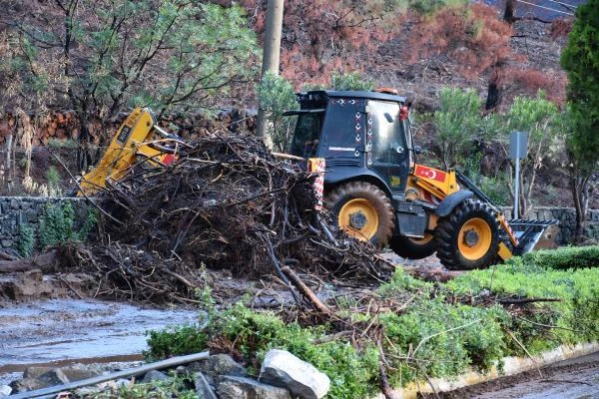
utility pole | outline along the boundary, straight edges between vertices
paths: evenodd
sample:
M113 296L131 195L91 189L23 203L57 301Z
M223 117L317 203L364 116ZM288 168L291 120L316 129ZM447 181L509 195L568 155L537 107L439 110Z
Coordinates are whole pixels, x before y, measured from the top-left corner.
M280 53L282 30L283 15L284 9L284 0L268 0L266 27L264 41L263 60L261 80L268 71L278 75L280 60ZM264 138L266 131L266 124L264 112L260 104L258 109L257 126L257 135Z

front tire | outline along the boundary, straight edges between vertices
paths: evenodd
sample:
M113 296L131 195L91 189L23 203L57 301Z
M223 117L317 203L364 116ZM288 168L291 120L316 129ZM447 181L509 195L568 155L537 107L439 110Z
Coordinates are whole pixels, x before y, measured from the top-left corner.
M437 248L437 256L446 268L452 270L476 269L485 268L494 263L497 257L499 242L498 220L489 206L478 200L469 199L458 205L450 215L439 220L435 233Z
M436 244L435 237L431 234L428 233L421 239L404 236L394 236L389 243L390 248L398 255L407 259L422 259L430 256L434 254L436 250Z
M344 230L347 234L360 240L367 241L378 247L383 247L389 242L395 227L395 217L392 205L388 197L381 189L374 185L366 182L349 182L334 189L326 198L326 206L332 214L338 227Z

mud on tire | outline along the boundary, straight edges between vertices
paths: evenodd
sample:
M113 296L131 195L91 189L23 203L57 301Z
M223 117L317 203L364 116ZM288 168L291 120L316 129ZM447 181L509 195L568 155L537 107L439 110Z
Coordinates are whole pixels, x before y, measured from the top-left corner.
M496 261L499 243L499 233L497 217L491 208L480 200L469 199L458 205L450 215L439 220L435 233L437 248L437 256L446 268L452 270L477 269L488 267ZM469 223L476 223L480 225L484 234L477 234L481 236L485 236L489 233L491 237L477 237L479 240L488 241L488 245L484 245L476 251L476 243L472 248L474 249L469 253L470 249L465 241L465 233L459 234L463 229L468 228Z
M395 214L389 198L381 189L374 185L366 182L349 182L335 188L331 193L326 196L325 203L327 208L332 213L335 223L339 228L339 216L340 212L344 206L353 200L361 199L367 201L374 210L378 216L378 226L375 233L368 241L372 244L378 247L383 247L388 243L393 233L395 226ZM360 238L358 234L352 234L350 231L349 234Z

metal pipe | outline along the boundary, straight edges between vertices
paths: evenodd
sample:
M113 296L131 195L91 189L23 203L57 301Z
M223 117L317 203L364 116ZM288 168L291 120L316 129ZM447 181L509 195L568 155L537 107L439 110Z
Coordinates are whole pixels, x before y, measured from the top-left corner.
M210 355L208 351L184 356L180 356L153 363L147 364L133 368L116 372L110 374L90 378L70 383L37 390L24 392L9 397L12 399L20 399L35 398L40 399L48 397L52 397L61 392L73 390L87 386L101 383L121 378L125 378L142 375L153 370L168 368L196 361L207 359Z

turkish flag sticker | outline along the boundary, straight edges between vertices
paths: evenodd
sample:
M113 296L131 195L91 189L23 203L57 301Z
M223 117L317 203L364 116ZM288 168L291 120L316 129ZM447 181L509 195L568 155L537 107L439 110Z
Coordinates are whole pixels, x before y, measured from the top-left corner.
M440 170L419 165L417 165L414 174L416 176L433 180L440 182L444 182L446 178L446 172Z

